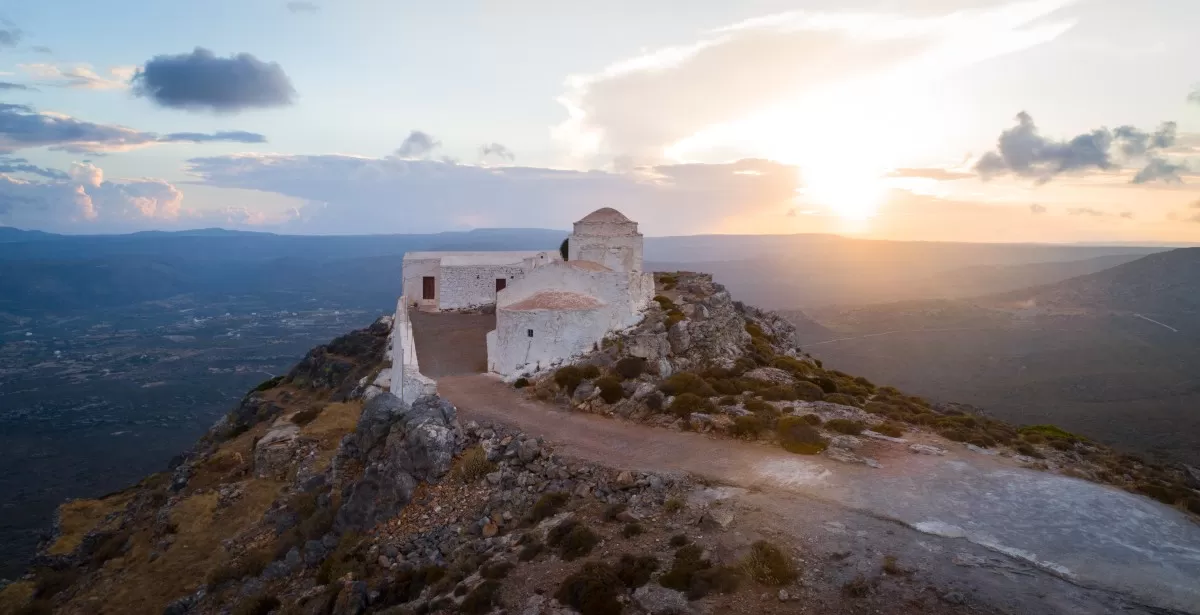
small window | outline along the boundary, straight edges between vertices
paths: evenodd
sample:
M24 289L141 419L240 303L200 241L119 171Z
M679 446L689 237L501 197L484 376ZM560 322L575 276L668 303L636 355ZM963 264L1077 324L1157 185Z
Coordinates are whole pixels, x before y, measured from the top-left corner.
M533 329L528 329L527 332L527 336L531 338L534 336L534 332Z

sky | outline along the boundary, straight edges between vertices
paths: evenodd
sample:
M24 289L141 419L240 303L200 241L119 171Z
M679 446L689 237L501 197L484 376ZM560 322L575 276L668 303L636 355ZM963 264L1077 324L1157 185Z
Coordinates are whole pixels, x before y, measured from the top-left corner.
M613 206L640 222L645 235L716 233L834 233L877 239L1031 242L1200 243L1200 36L1200 3L1190 0L778 0L570 3L538 1L411 3L392 0L211 0L205 3L120 0L106 2L7 0L0 4L0 225L74 234L217 227L303 234L419 233L489 227L563 228L595 208Z

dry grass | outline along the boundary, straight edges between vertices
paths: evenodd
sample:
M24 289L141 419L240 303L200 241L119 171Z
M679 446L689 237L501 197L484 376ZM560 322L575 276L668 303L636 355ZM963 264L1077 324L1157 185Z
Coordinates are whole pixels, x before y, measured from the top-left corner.
M48 550L49 555L58 555L71 553L79 546L85 535L101 526L108 515L123 510L135 493L131 489L100 499L73 500L59 506L60 532L55 542Z
M488 461L485 450L480 446L475 446L465 451L455 463L450 475L457 481L467 484L476 482L495 470L495 464Z
M0 591L0 612L5 614L16 613L32 598L35 588L33 583L28 581L19 581L10 584Z
M328 404L316 418L301 428L300 435L313 438L318 441L318 451L313 470L320 473L329 467L342 436L355 430L362 408L362 403L359 399L354 401Z

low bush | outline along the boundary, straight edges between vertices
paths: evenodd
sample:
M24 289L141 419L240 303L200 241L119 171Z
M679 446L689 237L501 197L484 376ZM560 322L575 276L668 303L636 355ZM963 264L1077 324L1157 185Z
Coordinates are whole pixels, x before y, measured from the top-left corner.
M601 516L602 520L606 522L612 522L617 520L617 517L628 509L627 503L614 503L606 507Z
M796 376L801 376L805 375L811 370L811 366L805 362L790 356L778 355L771 361L771 366L788 372Z
M762 584L773 586L782 586L791 583L798 576L791 558L779 548L763 540L754 542L749 553L741 562L741 566L747 575Z
M625 525L622 530L622 536L625 538L632 538L642 534L645 530L643 526L636 522L632 522Z
M794 387L796 398L805 401L820 401L824 399L825 393L819 386L811 382L805 381L798 381Z
M1046 457L1032 445L1028 443L1023 442L1017 444L1013 447L1016 452L1022 455L1038 459L1043 459Z
M847 394L838 392L840 393L829 393L824 396L824 401L831 403L842 405L858 407L862 403L856 398Z
M838 385L834 380L825 376L818 376L805 379L820 387L825 394L832 394L838 392Z
M894 422L886 422L872 427L872 431L891 437L898 438L902 436L905 432L903 426Z
M669 328L686 319L686 317L683 312L677 309L672 309L668 312L665 324L667 328Z
M227 559L210 570L206 578L206 586L210 592L224 583L241 579L250 576L258 576L273 559L273 551L264 549L257 551L252 551L235 558Z
M660 386L660 390L668 395L677 396L689 393L705 398L714 397L716 393L710 385L700 376L691 372L678 372L665 379Z
M1064 430L1054 425L1042 424L1044 425L1037 425L1025 426L1018 429L1018 433L1022 435L1038 435L1050 440L1060 440L1074 443L1077 442L1087 441L1083 437Z
M572 607L583 615L619 615L624 609L618 597L624 594L626 585L618 575L618 571L611 566L601 562L587 562L576 572L564 579L554 596L561 603Z
M324 410L324 406L319 404L314 404L305 409L294 414L291 418L291 422L296 425L301 426L307 425L317 418L318 415Z
M261 392L275 388L284 380L285 376L277 376L264 381L256 386L254 390L256 392Z
M718 400L718 405L725 407L737 405L738 401L737 397L733 395L725 395Z
M658 303L661 308L665 310L669 310L674 309L675 305L672 299L663 295L657 295L652 299Z
M575 390L584 380L583 372L578 366L570 365L559 368L554 375L554 382L569 395L573 395Z
M447 573L444 567L428 565L421 568L413 568L403 569L379 587L380 595L378 599L382 606L405 603L418 599L426 587L434 585L443 579Z
M900 566L896 557L892 555L888 555L884 557L882 569L885 574L896 576L901 576L909 572Z
M755 439L768 428L767 422L759 416L753 415L740 416L735 417L730 432L735 436L750 439Z
M792 386L776 385L763 390L760 394L763 399L770 401L795 401L798 397L796 389Z
M493 580L499 580L505 578L508 574L515 566L512 562L500 561L486 564L480 569L481 578Z
M685 506L685 502L680 498L676 496L672 496L664 502L664 510L669 514L675 514L682 510Z
M735 591L740 583L740 573L735 569L723 566L714 568L710 562L702 558L703 549L697 545L687 545L677 550L671 569L660 577L659 582L662 586L684 592L691 601L704 597L713 591L728 593Z
M547 545L557 549L560 557L566 561L572 561L578 558L589 554L599 541L599 537L589 528L574 518L563 521L548 532L546 540Z
M519 561L526 562L531 561L544 551L544 544L540 542L534 542L524 545L518 554Z
M231 615L267 615L281 606L280 601L273 595L266 595L260 594L250 598L239 601L231 613Z
M623 554L616 567L616 574L628 589L635 589L644 585L649 581L653 573L659 569L659 563L656 557L650 556L635 556L628 554Z
M534 503L529 512L527 519L529 523L534 524L538 523L557 514L566 504L569 500L569 494L562 492L553 492L544 494Z
M836 418L827 421L823 424L825 428L846 435L860 435L865 428L865 424L861 421L846 419Z
M655 412L661 411L663 407L664 398L662 394L658 392L654 392L644 398L643 401L645 403L646 407Z
M799 417L785 416L780 419L777 425L777 434L781 447L790 452L800 454L818 454L827 447L828 441L811 425Z
M514 388L521 389L527 387L531 384L527 377L519 377L513 384Z
M684 546L690 543L690 539L688 538L686 534L677 534L672 536L669 540L669 546L676 548Z
M466 450L454 465L451 474L454 479L463 483L473 483L483 478L489 473L495 471L495 464L489 461L486 453L481 446L475 446Z
M747 322L744 327L746 332L749 333L752 339L763 339L770 340L770 336L766 334L759 324L752 322Z
M639 377L644 373L646 365L645 359L638 357L626 357L617 361L613 368L615 373L624 379L635 379Z
M808 424L814 426L818 426L822 425L823 421L819 415L810 413L798 417L803 421Z
M864 575L860 574L851 580L842 585L842 591L843 595L853 598L859 598L864 597L870 593L872 583L868 581Z
M671 413L682 418L686 418L693 413L710 413L714 412L714 408L709 400L692 393L684 393L674 398L669 408Z
M472 615L481 615L491 612L495 606L498 606L500 583L494 580L487 580L474 588L464 599L457 612Z
M766 412L770 412L775 409L772 405L761 399L754 397L748 397L743 401L743 406L749 411L756 413Z
M607 376L599 378L595 381L595 385L599 389L601 398L605 403L612 404L616 403L624 398L625 394L619 379L613 376Z

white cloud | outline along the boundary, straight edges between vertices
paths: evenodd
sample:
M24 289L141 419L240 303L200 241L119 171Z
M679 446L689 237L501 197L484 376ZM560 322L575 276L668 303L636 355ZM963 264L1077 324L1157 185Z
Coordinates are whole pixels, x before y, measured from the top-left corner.
M108 76L98 74L90 64L61 65L46 63L19 64L20 69L38 80L41 85L85 89L126 89L130 87L130 81L137 70L137 66L115 66L108 69Z
M29 228L74 232L117 232L143 229L174 223L182 214L183 193L175 186L163 180L146 178L105 181L103 170L89 163L74 163L68 174L69 180L27 181L0 173L0 224Z

